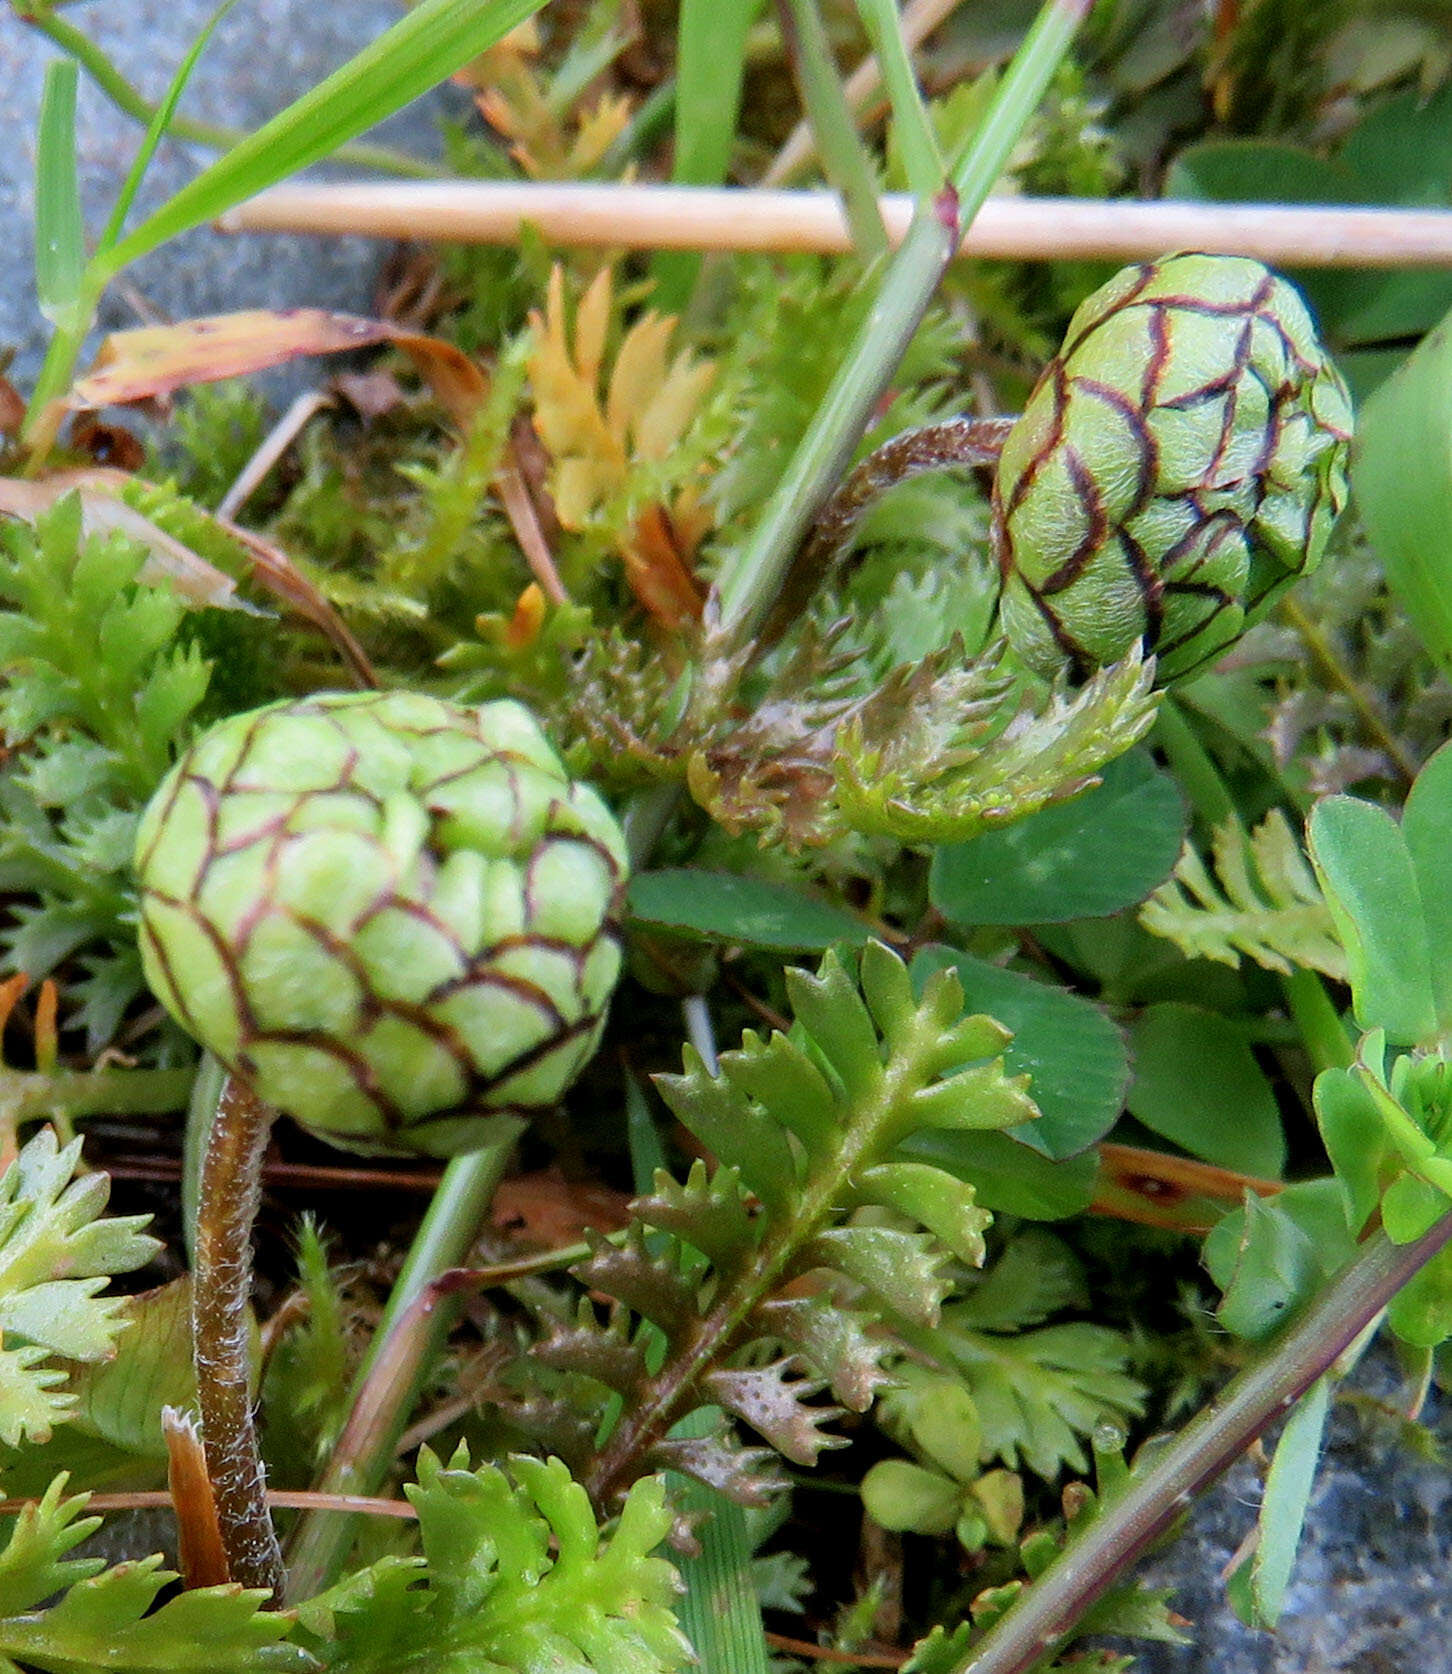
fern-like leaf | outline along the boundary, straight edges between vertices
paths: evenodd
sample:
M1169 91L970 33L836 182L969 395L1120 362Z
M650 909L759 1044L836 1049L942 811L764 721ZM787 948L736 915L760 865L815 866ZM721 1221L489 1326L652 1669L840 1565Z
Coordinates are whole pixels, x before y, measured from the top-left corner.
M1055 688L1032 698L1019 695L1001 644L971 658L958 638L878 678L845 616L826 626L806 621L741 716L732 697L744 675L747 658L729 650L712 622L694 655L699 671L693 683L656 653L616 635L586 649L561 718L577 742L573 763L616 785L683 779L692 796L724 828L797 849L831 844L854 832L917 842L963 841L992 826L1003 826L1093 786L1098 771L1138 741L1154 722L1153 670L1135 653L1074 692Z
M1248 838L1236 822L1229 821L1215 829L1212 848L1215 877L1191 845L1186 845L1171 879L1153 894L1140 912L1140 922L1151 932L1174 942L1189 958L1201 957L1237 967L1244 955L1266 968L1287 975L1296 966L1313 969L1342 982L1347 979L1346 957L1316 880L1285 815L1274 809Z
M18 521L0 522L0 729L14 748L0 773L0 890L28 897L7 909L9 922L0 933L0 968L40 977L84 949L89 973L79 996L90 1047L102 1048L142 983L135 948L131 847L138 811L167 769L207 688L210 670L194 644L180 640L188 602L171 584L149 585L146 550L117 535L84 535L79 497L69 494L30 525Z
M418 1484L406 1490L418 1513L422 1558L387 1557L301 1607L302 1623L327 1668L339 1674L423 1674L444 1669L556 1674L563 1670L609 1669L614 1674L667 1674L691 1661L690 1649L675 1621L671 1603L679 1589L673 1568L653 1552L669 1532L671 1520L659 1482L641 1482L628 1494L610 1538L603 1537L586 1495L559 1460L515 1459L510 1467L514 1480L492 1465L470 1470L462 1452L446 1466L425 1448L420 1455Z
M174 730L204 694L208 671L190 652L173 644L187 605L172 587L140 584L147 555L141 546L116 536L83 536L81 501L74 495L63 498L33 527L13 521L0 525L0 597L14 609L0 617L0 662L13 676L0 701L0 725L11 739L26 739L51 722L78 724L110 752L109 775L113 788L144 799L169 767Z
M65 1475L52 1482L44 1497L20 1513L0 1554L0 1674L21 1674L21 1668L46 1670L50 1674L82 1674L101 1667L122 1674L154 1674L161 1669L206 1668L221 1674L305 1674L319 1665L302 1647L282 1643L293 1627L290 1615L262 1611L267 1593L228 1585L187 1591L154 1609L158 1596L178 1578L155 1556L106 1568L103 1559L71 1559L65 1555L99 1526L101 1519L83 1515L89 1496L64 1497ZM57 1591L61 1597L44 1609L36 1606Z
M888 836L904 842L964 841L991 826L1009 823L1091 787L1100 768L1132 746L1152 725L1156 705L1151 668L1135 653L1076 692L1054 689L1038 701L1016 698L1014 678L1003 668L1003 645L971 659L958 639L913 663L896 668L866 695L849 690L832 635L805 638L799 655L781 670L750 719L690 744L686 779L694 797L723 825L797 848L834 842L850 832Z
M1040 708L1010 706L983 684L994 672L994 661L955 667L954 646L911 669L894 674L841 732L832 762L839 820L848 828L914 842L963 842L990 826L1007 824L1090 787L1098 770L1126 751L1148 731L1154 720L1153 670L1135 654L1097 676L1076 693L1054 690Z
M81 1141L61 1147L48 1127L30 1141L0 1179L0 1340L14 1340L0 1348L0 1442L14 1448L24 1439L46 1441L54 1423L67 1417L75 1398L61 1387L64 1374L44 1362L50 1353L81 1361L98 1361L111 1355L115 1335L124 1325L124 1297L100 1297L108 1275L143 1266L161 1246L141 1231L147 1217L100 1218L109 1194L109 1177L98 1172L75 1177Z
M596 1503L609 1506L643 1472L669 1467L712 1484L749 1503L760 1499L765 1480L759 1454L734 1452L728 1432L681 1436L678 1423L703 1406L717 1406L743 1420L787 1458L805 1464L834 1441L823 1427L836 1413L815 1398L827 1388L842 1406L865 1411L885 1377L881 1364L894 1324L932 1326L950 1286L951 1259L981 1260L985 1215L974 1203L971 1185L896 1154L901 1142L924 1128L1003 1128L1036 1116L1023 1080L1003 1073L1004 1030L987 1018L963 1015L962 990L950 971L933 975L919 998L901 960L876 942L865 949L856 972L830 954L816 975L796 969L786 978L798 1026L764 1040L749 1031L712 1076L688 1048L685 1074L660 1078L661 1092L678 1116L721 1163L714 1173L697 1163L684 1183L659 1175L654 1190L634 1204L637 1219L622 1241L599 1240L575 1276L614 1303L603 1321L587 1303L573 1324L550 1326L535 1354L556 1372L593 1380L623 1402L603 1445L580 1464ZM914 1225L871 1224L855 1211L885 1209Z
M939 1327L905 1332L914 1354L883 1402L878 1423L928 1465L966 1480L988 1465L1026 1466L1047 1482L1055 1482L1065 1467L1082 1473L1088 1466L1084 1445L1100 1422L1121 1425L1142 1411L1145 1390L1125 1372L1131 1346L1120 1332L1078 1321L1034 1328L1051 1313L1086 1301L1082 1273L1067 1246L1042 1229L1030 1228L1018 1234L965 1296L945 1306Z
M1124 1372L1128 1349L1122 1335L1108 1328L1078 1321L1015 1334L991 1334L974 1331L959 1322L950 1306L932 1340L937 1352L970 1391L982 1428L982 1453L1014 1468L1021 1462L1044 1480L1053 1481L1065 1467L1078 1472L1088 1468L1083 1442L1104 1419L1122 1422L1142 1411L1144 1388Z

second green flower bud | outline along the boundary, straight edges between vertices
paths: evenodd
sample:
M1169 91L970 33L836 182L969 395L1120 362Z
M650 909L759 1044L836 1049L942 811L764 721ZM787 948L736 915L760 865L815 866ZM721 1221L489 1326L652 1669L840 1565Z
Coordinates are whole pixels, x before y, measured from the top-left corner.
M1253 259L1184 253L1124 270L1084 302L1004 445L994 484L995 538L1004 584L1002 615L1005 632L1025 662L1049 675L1067 666L1080 674L1122 658L1138 642L1158 657L1161 677L1180 676L1232 642L1257 610L1322 558L1332 525L1345 502L1352 413L1345 385L1318 340L1310 315L1295 288Z

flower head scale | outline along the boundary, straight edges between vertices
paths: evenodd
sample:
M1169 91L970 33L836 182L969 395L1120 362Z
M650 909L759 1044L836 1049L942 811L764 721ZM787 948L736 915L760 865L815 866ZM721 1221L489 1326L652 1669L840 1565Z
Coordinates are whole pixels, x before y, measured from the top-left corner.
M325 1137L357 1149L397 1148L444 1156L488 1142L506 1119L552 1105L593 1052L621 963L616 921L627 866L623 835L594 790L570 780L527 709L509 700L468 709L414 693L320 695L229 718L199 739L166 778L143 817L137 843L143 961L151 987L180 1024L266 1099Z
M1227 645L1295 576L1317 566L1347 494L1346 468L1352 425L1349 396L1296 289L1258 262L1238 257L1182 253L1125 269L1083 303L1003 447L994 486L995 541L1003 582L1004 629L1025 662L1047 674L1068 666L1080 674L1120 659L1137 640L1158 657L1162 677L1182 675Z

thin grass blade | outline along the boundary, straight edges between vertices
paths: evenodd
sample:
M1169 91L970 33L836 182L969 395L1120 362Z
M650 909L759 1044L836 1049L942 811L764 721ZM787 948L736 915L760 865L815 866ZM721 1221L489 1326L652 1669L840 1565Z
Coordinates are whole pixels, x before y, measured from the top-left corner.
M35 264L37 293L42 314L56 326L67 325L80 306L86 258L75 145L77 66L68 60L48 64L43 90L37 146L35 230Z
M699 1667L715 1674L768 1674L771 1664L759 1601L753 1584L751 1540L745 1510L717 1491L675 1473L668 1474L672 1499L684 1514L699 1519L694 1525L699 1551L676 1561L686 1591L679 1607L680 1623L696 1651ZM705 1408L683 1420L675 1435L708 1435L719 1420L719 1409Z
M922 197L935 191L945 179L947 170L913 70L894 0L858 0L858 11L881 69L893 116L896 137L906 169L909 187L915 196Z
M890 245L878 198L879 183L873 159L858 132L816 0L778 0L777 7L782 31L807 117L829 182L840 193L856 250L865 260L885 255Z
M538 10L542 0L426 0L329 77L227 153L110 250L96 267L107 277L168 240L220 214L250 196L317 161L421 96Z
M673 184L719 185L726 179L738 119L748 33L761 8L762 0L683 0L678 23ZM656 285L653 301L664 311L679 312L688 301L701 265L701 255L691 252L661 252L651 266Z
M759 627L774 603L798 545L842 474L927 309L966 226L977 213L1090 9L1090 0L1046 0L1004 77L951 181L956 202L947 193L922 204L904 242L883 273L870 314L847 349L832 384L773 492L751 537L720 582L722 639L740 645Z
M96 256L101 256L114 245L119 237L148 167L162 138L171 127L180 98L217 26L235 4L237 0L223 0L205 24L175 72L165 95L153 114L96 248Z

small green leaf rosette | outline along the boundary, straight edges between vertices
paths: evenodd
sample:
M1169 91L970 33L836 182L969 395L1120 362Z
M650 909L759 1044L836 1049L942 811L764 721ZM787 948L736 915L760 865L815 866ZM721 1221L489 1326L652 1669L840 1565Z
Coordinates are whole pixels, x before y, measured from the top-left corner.
M232 717L203 736L174 767L143 816L137 842L142 952L148 983L178 1022L264 1098L322 1136L348 1148L450 1155L497 1140L514 1121L555 1103L594 1051L621 964L617 922L628 863L620 826L594 790L571 781L528 710L509 700L469 709L408 692L320 695Z
M1295 288L1254 260L1206 254L1181 254L1125 269L1084 302L1003 446L994 484L994 540L1003 581L1002 626L1023 662L1049 676L1067 668L1079 676L1122 658L1137 642L1156 655L1161 679L1180 677L1222 649L1295 578L1320 563L1334 521L1345 503L1352 413L1346 386L1317 339L1312 319Z

